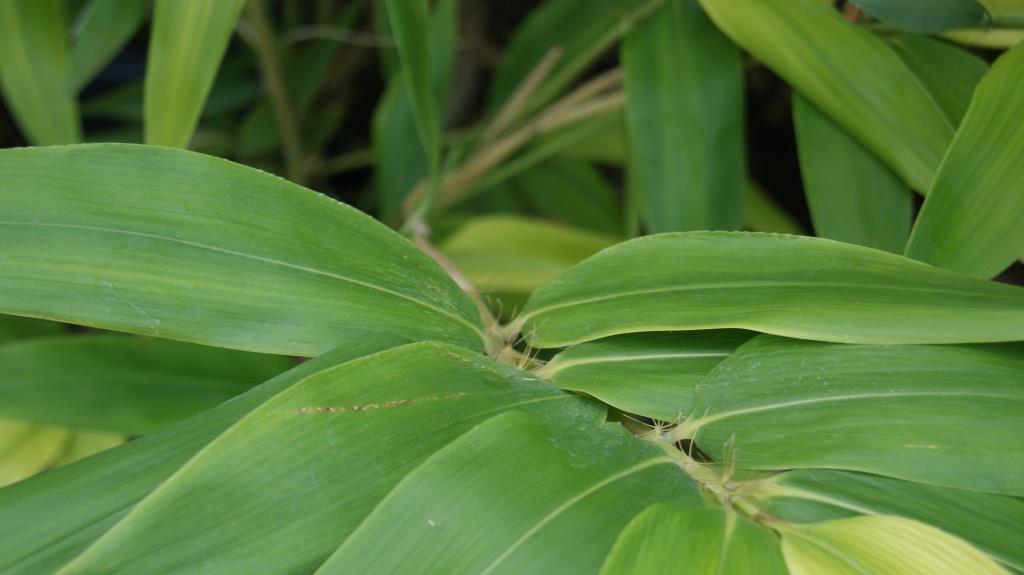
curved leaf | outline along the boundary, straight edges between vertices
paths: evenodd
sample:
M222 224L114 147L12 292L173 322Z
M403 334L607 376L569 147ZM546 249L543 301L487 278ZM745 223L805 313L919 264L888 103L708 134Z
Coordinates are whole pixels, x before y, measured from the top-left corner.
M945 157L913 229L906 251L909 257L978 277L992 277L1010 265L1024 250L1024 226L1020 226L1024 213L1024 172L1021 168L1021 159L1024 155L1024 100L1020 96L1024 91L1024 44L1002 55L978 86L963 122Z
M616 424L604 424L569 414L543 419L534 415L511 413L490 419L443 449L406 476L319 570L317 574L346 573L592 573L598 569L620 530L642 509L658 501L695 504L700 500L691 481L660 448L632 437Z
M719 232L691 232L638 238L609 248L573 267L533 293L516 325L538 347L557 347L622 333L723 328L741 328L800 338L853 343L940 343L1024 340L1024 289L963 277L885 252L820 239L780 235Z
M147 0L92 0L83 9L74 27L74 40L71 46L70 57L71 86L76 90L81 90L110 62L138 30L149 14L151 2Z
M906 34L892 37L888 41L889 45L929 92L952 126L958 126L966 113L976 86L988 70L988 64L982 59L968 51L940 41L920 36Z
M975 0L852 0L855 5L881 21L917 33L927 34L940 32L953 28L977 26L987 23L988 14L984 7Z
M482 340L476 307L433 261L385 227L353 209L281 179L231 162L181 150L129 145L101 144L93 145L0 151L0 200L4 207L0 230L0 312L61 319L68 322L252 351L311 356L377 332L392 332L414 339L436 339L480 348Z

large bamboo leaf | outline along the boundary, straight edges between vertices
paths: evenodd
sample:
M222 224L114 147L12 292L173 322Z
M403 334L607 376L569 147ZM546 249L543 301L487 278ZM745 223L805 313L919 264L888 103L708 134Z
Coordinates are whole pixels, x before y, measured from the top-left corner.
M353 209L268 174L216 158L179 150L128 145L102 144L70 147L0 150L0 201L4 206L0 232L5 251L0 256L0 312L61 319L69 322L252 351L311 356L377 332L390 332L416 339L436 339L479 348L482 341L476 307L433 261L385 227Z
M0 572L33 575L56 570L108 530L142 499L182 466L202 448L249 412L282 391L312 375L355 358L407 343L400 338L384 333L378 333L305 363L231 401L125 445L69 466L55 470L0 491Z
M926 34L940 32L950 29L979 26L987 23L988 14L984 7L975 0L853 0L854 4L876 18L886 23L914 32Z
M791 575L819 575L825 573L837 575L959 575L997 575L1007 573L986 556L962 541L933 527L904 518L885 516L864 516L823 522L786 530L783 535L782 549Z
M1024 250L1024 226L1020 226L1024 213L1024 172L1021 168L1021 159L1024 155L1024 97L1024 45L1020 45L1001 56L978 86L962 125L948 151L915 224L905 253L910 257L978 277L992 277L1010 265Z
M91 0L84 8L75 25L74 38L70 53L71 87L77 91L85 87L117 54L136 33L149 14L151 1L146 0Z
M765 509L773 515L790 521L813 522L856 515L900 515L938 527L971 543L1005 565L1018 571L1024 570L1024 549L1020 544L1020 528L1024 523L1024 501L1013 497L932 486L861 473L833 470L798 470L779 475L758 485L757 491L765 496Z
M738 48L711 23L696 0L670 0L632 29L623 41L622 52L627 100L625 116L630 148L630 184L645 206L647 228L652 232L682 231L700 229L737 229L741 226L745 173L743 76Z
M702 4L715 23L738 44L781 76L820 110L856 138L883 161L913 189L923 192L927 190L954 131L929 93L886 44L866 30L845 21L831 4L817 0L731 0L726 2L702 0Z
M726 330L628 334L576 345L558 354L537 372L539 376L546 378L562 388L586 393L624 411L666 421L674 421L689 413L692 406L693 388L707 373L740 344L750 338L749 332Z
M642 237L614 246L576 265L533 293L517 324L535 346L557 347L622 333L720 328L743 328L793 337L855 343L931 343L976 342L1024 339L1024 289L963 277L884 252L822 239L780 235L727 232L693 232Z
M733 459L739 467L762 469L826 467L862 471L941 486L1024 496L1024 446L1017 440L1024 411L1024 344L921 346L848 345L792 340L763 335L744 345L712 371L695 392L693 416L681 425L679 437L694 437L702 450L718 460Z
M3 0L0 4L0 87L7 105L28 142L35 145L69 144L81 141L78 108L75 93L70 84L70 62L64 0Z
M975 88L988 69L988 65L984 60L965 50L946 43L925 37L914 35L898 35L889 39L889 44L933 98L952 126L959 126L967 110Z
M793 114L803 183L816 235L901 254L910 230L913 206L912 194L905 184L869 151L799 95L793 95Z
M410 345L345 364L309 377L265 403L225 432L145 499L107 533L63 569L62 573L168 573L183 568L183 561L220 572L308 572L326 558L403 476L434 452L486 418L506 410L523 409L549 413L571 422L575 418L591 421L601 412L596 406L524 374L463 350L433 343Z
M155 0L145 83L145 143L165 146L184 147L188 145L232 34L235 23L246 0Z
M146 433L193 414L215 406L288 369L292 363L287 357L261 355L163 340L143 339L117 335L68 335L28 340L0 346L0 416L19 419L36 423L133 434Z
M407 476L316 573L589 573L597 571L617 535L632 517L650 504L663 501L695 505L699 500L694 485L665 453L652 444L635 439L616 424L602 424L569 414L546 419L532 415L513 413L493 418L444 448Z
M660 504L651 507L636 517L622 532L601 571L602 575L673 573L679 572L726 575L784 575L788 574L781 552L779 539L772 532L745 519L720 508L704 507L683 507Z

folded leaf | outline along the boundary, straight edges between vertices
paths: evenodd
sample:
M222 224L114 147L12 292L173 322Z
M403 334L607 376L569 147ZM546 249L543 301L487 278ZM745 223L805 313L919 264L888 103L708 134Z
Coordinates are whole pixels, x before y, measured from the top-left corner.
M148 16L151 2L145 0L92 0L83 9L74 27L74 38L70 53L71 87L75 90L81 90L110 62L139 29Z
M732 460L741 468L768 469L825 467L861 471L940 486L1024 496L1024 446L1016 439L1024 409L1024 344L921 346L848 345L792 340L762 335L743 346L713 370L696 389L692 417L681 424L679 437L693 437L703 451L718 461Z
M1024 100L1019 95L1024 92L1024 44L1002 55L978 86L956 138L949 148L916 222L906 249L907 256L942 267L984 278L992 277L1010 265L1024 250L1024 226L1020 225L1024 212L1024 172L1021 168L1021 159L1024 155Z
M1 150L0 202L4 205L0 236L5 251L0 259L0 312L51 318L100 327L252 351L311 356L380 331L415 339L448 341L480 349L480 322L474 304L434 262L384 226L353 209L271 175L220 159L185 151L132 145L101 144L69 147Z
M741 328L800 338L853 343L943 343L1024 340L1024 289L960 276L884 252L821 239L779 235L719 232L693 232L651 236L631 240L603 251L573 267L533 293L516 325L538 347L557 347L622 333L723 328Z

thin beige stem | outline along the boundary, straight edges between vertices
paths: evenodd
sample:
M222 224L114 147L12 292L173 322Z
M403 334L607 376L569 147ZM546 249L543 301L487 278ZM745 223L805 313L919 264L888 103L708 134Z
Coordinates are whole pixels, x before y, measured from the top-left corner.
M559 61L563 53L560 45L551 48L535 66L511 96L482 135L482 142L487 143L503 132L517 120L522 113L527 101L543 80L547 78L555 64Z
M623 79L621 68L614 68L594 77L566 96L552 105L546 113L559 114L578 106L582 103L603 93L621 88Z

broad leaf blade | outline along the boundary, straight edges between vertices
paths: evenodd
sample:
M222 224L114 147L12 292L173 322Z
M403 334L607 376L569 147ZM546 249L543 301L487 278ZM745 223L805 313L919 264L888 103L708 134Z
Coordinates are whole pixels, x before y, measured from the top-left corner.
M246 0L155 0L145 82L145 143L163 146L184 147L188 145L232 34L235 23Z
M287 357L261 355L174 342L105 334L101 335L70 335L34 339L0 346L0 416L38 423L136 435L149 432L219 404L288 369L292 365Z
M117 54L136 33L149 14L151 1L145 0L92 0L84 8L75 25L74 36L70 54L71 87L78 92L87 85Z
M731 0L726 2L702 0L702 5L718 26L738 44L781 76L820 110L856 138L883 161L913 189L922 192L927 190L954 131L928 92L884 42L866 30L845 21L831 4L817 0Z
M793 95L793 113L803 184L817 236L862 245L901 254L910 230L913 206L912 194L905 184L871 153L799 95Z
M720 461L731 459L742 468L769 469L826 467L861 471L941 486L1024 496L1024 447L1016 440L1024 410L1024 344L921 346L848 345L792 340L762 335L743 346L711 372L696 389L693 415L682 426L705 453Z
M7 0L0 3L0 83L5 101L26 139L33 145L47 145L75 143L82 140L78 108L75 93L70 84L70 61L66 29L65 0Z
M571 268L532 294L517 325L535 346L557 347L622 333L723 328L742 328L792 337L854 343L943 343L1024 340L1024 289L959 276L896 255L822 239L780 235L720 232L693 232L642 237L609 248Z
M950 146L916 222L906 249L907 256L942 267L980 277L992 277L1010 265L1024 250L1024 226L1020 226L1024 211L1024 172L1021 168L1021 159L1024 155L1024 100L1019 95L1024 92L1024 45L1020 45L1001 56L978 86L956 138Z
M598 569L620 530L630 518L650 504L663 501L690 505L700 501L691 482L658 447L634 438L616 424L604 424L568 413L545 419L532 415L512 413L491 419L444 448L407 476L316 573L410 573L592 573Z
M102 144L42 149L0 150L0 198L5 208L0 230L5 252L0 260L0 311L245 350L311 356L375 332L399 333L412 339L437 339L480 349L482 341L476 307L433 261L382 225L355 210L276 177L220 159L180 150L128 145Z
M693 388L714 367L751 336L748 332L725 330L710 331L650 333L621 335L576 345L558 354L536 373L564 389L583 392L624 411L665 421L674 421L689 413L692 406Z
M518 408L592 420L599 412L597 406L560 391L535 378L466 351L434 343L408 345L315 374L263 404L216 439L64 569L63 573L129 573L173 571L186 556L188 562L221 572L307 572L319 564L348 535L400 479L430 455L479 422L502 411ZM254 458L253 447L259 445L259 456Z
M707 229L738 229L742 222L742 201L745 183L744 115L743 78L738 48L711 23L696 0L669 0L649 17L635 26L625 38L622 47L626 101L626 121L630 150L630 182L645 206L647 228L653 233Z
M683 507L660 504L653 506L634 518L619 536L601 571L602 575L687 572L726 575L784 575L788 573L781 553L780 542L774 533L739 516L714 507Z

